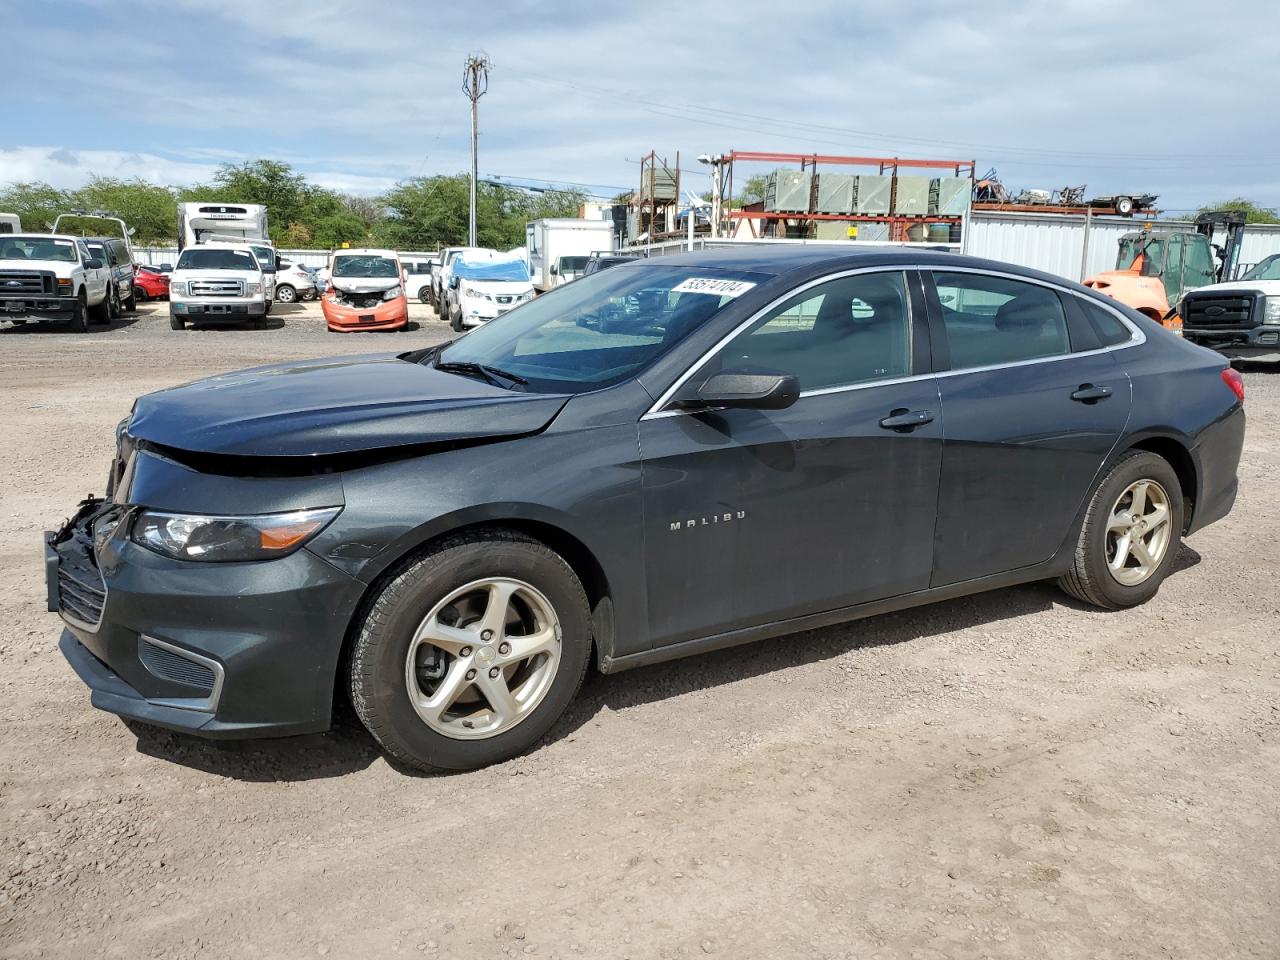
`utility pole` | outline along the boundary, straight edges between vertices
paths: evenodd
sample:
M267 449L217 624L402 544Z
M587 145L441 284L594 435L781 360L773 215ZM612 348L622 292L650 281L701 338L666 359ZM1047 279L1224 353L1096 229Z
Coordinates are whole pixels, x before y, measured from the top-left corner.
M469 245L473 247L478 246L477 237L477 190L478 168L478 99L487 92L489 71L492 64L486 53L480 52L471 54L465 63L462 89L471 101L471 166L469 220Z

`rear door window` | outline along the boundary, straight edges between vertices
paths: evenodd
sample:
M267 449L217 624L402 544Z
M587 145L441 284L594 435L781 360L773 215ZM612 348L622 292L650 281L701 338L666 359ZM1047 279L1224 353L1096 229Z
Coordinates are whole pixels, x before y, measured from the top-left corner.
M1071 350L1066 319L1061 301L1054 290L1036 284L983 274L935 272L933 276L950 353L950 365L953 370L1000 365L1067 354Z
M1133 337L1132 331L1113 313L1101 306L1081 297L1077 297L1075 301L1091 324L1102 346L1110 346L1125 342Z

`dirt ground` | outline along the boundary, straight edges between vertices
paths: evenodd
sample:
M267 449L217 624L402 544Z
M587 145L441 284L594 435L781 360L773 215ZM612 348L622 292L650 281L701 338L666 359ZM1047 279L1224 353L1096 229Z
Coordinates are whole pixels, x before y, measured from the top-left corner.
M102 492L115 426L137 394L223 370L283 358L414 347L445 338L446 326L426 320L410 334L327 335L314 306L285 308L275 329L171 332L157 307L82 337L36 329L0 332L1 457L0 514L0 958L282 957L891 958L1277 958L1280 940L1280 372L1247 371L1249 426L1235 513L1193 538L1157 599L1122 614L1084 610L1048 584L1011 589L610 677L595 676L549 741L524 758L476 773L424 778L390 766L358 728L231 749L125 724L90 707L86 691L56 650L60 622L45 610L39 535L89 492Z

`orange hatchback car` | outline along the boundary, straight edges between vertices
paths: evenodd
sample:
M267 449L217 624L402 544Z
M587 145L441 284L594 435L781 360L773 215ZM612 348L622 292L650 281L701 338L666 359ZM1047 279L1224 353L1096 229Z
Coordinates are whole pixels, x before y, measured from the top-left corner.
M403 269L396 252L388 250L366 249L343 249L335 252L330 259L328 288L320 301L328 330L338 332L362 330L406 330L408 323L408 304L405 294Z

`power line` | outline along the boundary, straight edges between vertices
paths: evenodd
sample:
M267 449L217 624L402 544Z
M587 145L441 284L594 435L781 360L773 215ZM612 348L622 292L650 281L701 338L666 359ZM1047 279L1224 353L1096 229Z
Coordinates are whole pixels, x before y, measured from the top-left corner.
M567 80L526 72L531 79L565 86L589 96L616 104L618 98L623 98L658 116L770 136L792 136L807 132L832 133L844 135L837 139L798 137L812 143L847 146L851 144L849 136L863 138L854 145L875 150L884 148L862 142L868 140L948 148L963 148L1024 156L1002 158L1015 163L1045 162L1064 167L1124 169L1130 164L1073 164L1061 162L1062 157L1101 160L1127 160L1165 169L1183 169L1237 167L1270 167L1280 162L1280 158L1270 158L1253 161L1233 161L1207 155L1135 154L1061 150L1008 145L997 145L911 136L901 136L784 119L691 104L670 104L638 97L631 93L608 89L600 86L584 87ZM774 125L773 129L726 121L725 117Z

